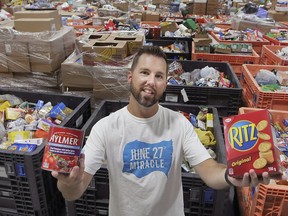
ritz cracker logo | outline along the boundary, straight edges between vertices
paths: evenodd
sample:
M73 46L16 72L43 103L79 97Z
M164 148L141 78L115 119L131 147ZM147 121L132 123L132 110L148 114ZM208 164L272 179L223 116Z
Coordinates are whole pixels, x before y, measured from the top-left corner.
M229 130L228 135L229 142L232 148L239 151L245 151L249 150L254 147L257 143L258 139L258 131L255 124L249 121L242 120L244 121L235 122Z

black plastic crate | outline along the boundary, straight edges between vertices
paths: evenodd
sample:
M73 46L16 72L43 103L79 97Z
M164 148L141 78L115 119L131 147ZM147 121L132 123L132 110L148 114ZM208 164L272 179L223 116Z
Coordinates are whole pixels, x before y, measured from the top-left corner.
M217 108L218 113L220 117L223 117L237 114L239 107L241 107L242 102L241 98L242 94L242 87L236 75L231 67L229 63L223 62L192 61L178 61L186 72L190 72L196 69L201 69L206 66L213 67L224 73L227 77L232 83L234 87L233 88L211 87L192 86L182 85L168 85L160 101L168 102L166 101L172 102L189 104L198 105L208 105ZM184 89L186 93L189 100L185 103L181 91L182 89Z
M44 152L45 143L43 143L32 152L23 152L0 149L0 215L3 216L26 215L43 216L51 216L60 215L61 212L65 205L64 199L57 188L57 180L51 176L51 172L42 170L41 167L42 159ZM77 127L81 127L91 115L90 98L62 95L13 91L0 89L0 94L12 94L21 98L21 99L36 103L38 99L44 100L46 102L50 101L54 106L58 102L63 102L69 107L74 110L61 124L61 126L76 128Z
M226 214L229 210L229 208L234 208L230 202L229 197L230 190L229 189L217 191L208 187L205 184L196 173L188 173L182 172L182 178L185 216L190 216L195 215L199 216L210 215L216 216L223 215L234 215L232 214ZM72 202L66 202L66 208L69 216L82 215L108 215L109 199L109 178L107 169L101 167L94 176L94 181L91 182L88 188L81 198ZM93 113L82 129L85 131L85 135L88 136L92 128L97 121L113 112L114 112L127 105L129 102L109 101L103 101ZM209 111L213 111L214 116L213 120L214 128L214 135L217 143L216 146L217 161L224 163L226 162L226 153L218 116L217 109L209 106ZM186 104L165 103L161 103L161 105L174 110L197 114L200 110L198 106ZM103 187L108 191L103 192ZM103 183L108 185L104 186Z
M33 92L21 91L2 89L0 87L0 95L5 94L12 94L20 98L24 101L27 100L28 102L37 103L38 99L43 100L45 103L51 101L52 105L56 105L57 103L62 102L68 107L72 109L73 109L73 111L70 115L65 118L61 125L64 126L72 128L82 128L83 125L86 121L91 115L91 109L90 98L88 97L83 97L71 95L45 93Z
M186 60L191 60L192 47L192 43L193 39L192 37L168 37L164 36L161 32L160 37L160 39L163 40L178 41L186 41L188 45L189 55L190 53L190 58Z
M147 44L150 43L154 45L152 46L161 46L166 47L164 46L169 46L175 43L182 43L183 47L184 47L184 51L183 53L171 52L166 52L164 51L168 59L175 60L191 60L191 50L189 50L189 46L187 41L183 40L161 40L149 39L145 41Z

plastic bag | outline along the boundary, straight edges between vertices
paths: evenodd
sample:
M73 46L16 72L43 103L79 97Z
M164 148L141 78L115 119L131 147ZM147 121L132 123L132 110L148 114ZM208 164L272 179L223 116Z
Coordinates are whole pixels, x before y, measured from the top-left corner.
M203 78L209 78L217 80L219 79L220 75L219 70L218 72L215 68L207 66L203 68L202 68L200 72L200 76Z
M277 79L276 75L272 72L268 70L262 69L256 74L256 75L255 79L259 85L276 84L277 84Z

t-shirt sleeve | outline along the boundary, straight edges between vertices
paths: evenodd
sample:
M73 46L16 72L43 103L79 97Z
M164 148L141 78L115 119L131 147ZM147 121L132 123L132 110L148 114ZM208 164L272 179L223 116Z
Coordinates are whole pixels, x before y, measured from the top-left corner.
M198 136L194 129L192 124L186 119L184 119L183 123L185 127L185 134L183 150L184 150L184 157L189 163L191 167L195 166L200 163L212 157L210 155L208 152L198 137Z
M85 168L85 172L90 173L88 174L94 175L101 166L106 159L105 144L105 136L103 132L104 130L105 132L105 127L102 121L100 120L93 126L91 131L86 142L81 152L85 154L85 162L84 160Z

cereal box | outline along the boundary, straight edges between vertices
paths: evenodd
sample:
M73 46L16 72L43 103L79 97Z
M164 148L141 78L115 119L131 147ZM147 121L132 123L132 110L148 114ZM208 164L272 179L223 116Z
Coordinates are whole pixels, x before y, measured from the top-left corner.
M228 172L230 176L237 178L242 177L244 173L252 169L259 175L266 171L272 176L281 174L280 169L280 158L279 151L274 145L275 136L271 130L269 114L267 110L261 110L254 112L232 116L223 118L225 143L226 149Z
M83 132L80 130L69 128L62 127L58 126L51 126L49 130L49 134L45 148L41 168L45 170L62 172L63 173L69 173L72 169L72 168L78 164L78 159L80 155L83 141Z

